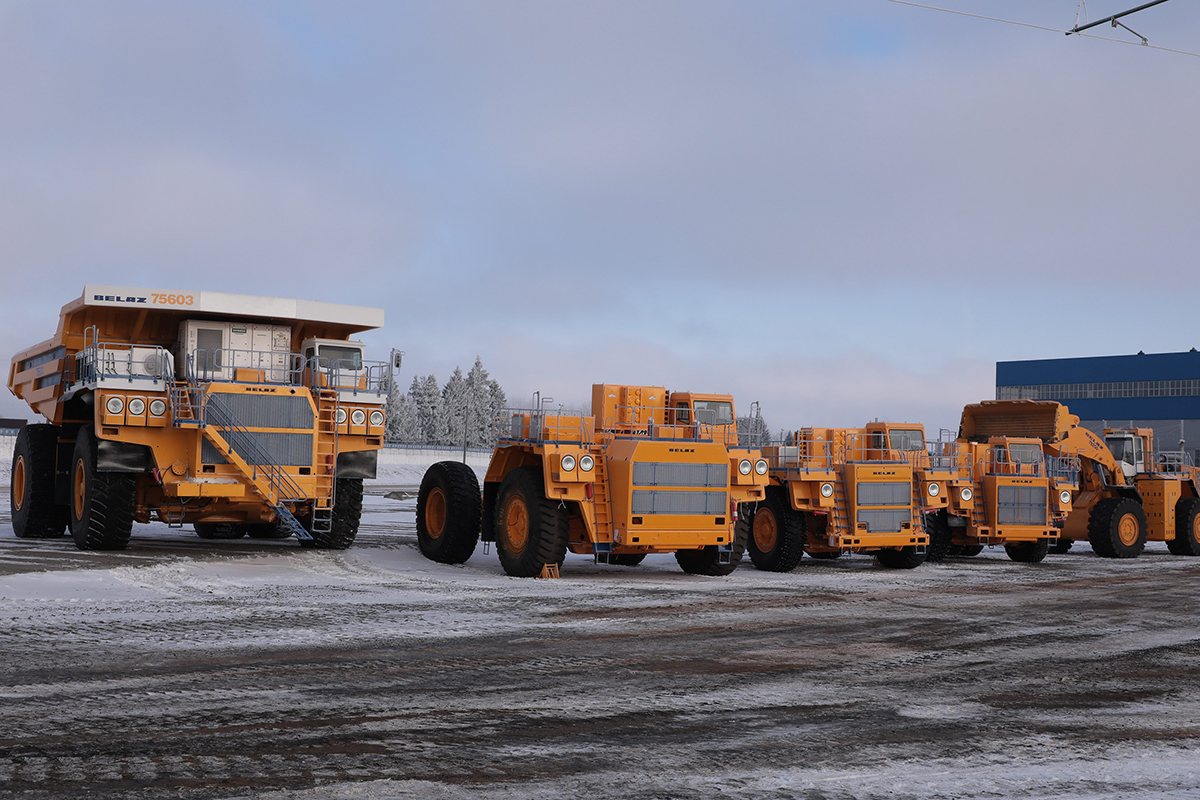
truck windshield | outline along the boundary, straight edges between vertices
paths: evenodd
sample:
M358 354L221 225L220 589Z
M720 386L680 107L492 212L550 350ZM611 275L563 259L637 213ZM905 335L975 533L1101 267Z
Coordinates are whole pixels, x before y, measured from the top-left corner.
M1109 437L1105 439L1105 443L1115 459L1120 462L1124 462L1131 465L1135 464L1135 457L1133 443L1133 439L1125 437Z
M923 431L917 430L890 430L889 435L890 445L889 449L903 451L924 451L925 445Z
M346 370L362 370L362 353L358 348L326 345L319 345L320 366L336 366ZM339 363L334 364L335 360Z
M693 400L693 405L697 422L709 425L719 425L734 424L732 402L722 401Z
M1043 452L1041 446L1037 444L1028 444L1008 443L1008 450L1011 463L1024 464L1040 464L1043 460Z

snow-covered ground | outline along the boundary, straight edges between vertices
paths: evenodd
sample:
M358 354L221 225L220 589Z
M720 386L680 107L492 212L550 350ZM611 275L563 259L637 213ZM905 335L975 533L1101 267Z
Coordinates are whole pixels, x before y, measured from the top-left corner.
M14 540L6 517L0 521L0 785L12 797L531 798L901 798L1200 797L1200 710L1196 583L1200 560L1169 556L1160 543L1134 562L1097 559L1086 548L1033 565L1013 564L1000 551L907 572L885 571L863 556L803 565L785 576L743 568L724 580L684 575L669 556L652 556L636 569L603 566L569 555L561 581L510 580L482 547L461 567L429 563L414 547L413 501L368 496L360 539L348 552L307 552L291 542L206 542L160 525L140 526L127 552L81 554L67 541Z

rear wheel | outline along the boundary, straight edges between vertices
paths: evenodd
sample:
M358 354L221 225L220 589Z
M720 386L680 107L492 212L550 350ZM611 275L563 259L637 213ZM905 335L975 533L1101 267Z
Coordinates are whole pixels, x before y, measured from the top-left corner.
M610 555L608 562L610 564L628 567L633 567L639 565L646 557L646 553L622 553Z
M10 508L14 533L19 538L56 538L62 536L67 527L69 507L55 504L55 479L57 455L57 444L60 431L57 425L25 425L18 433L13 454L10 491Z
M242 526L231 523L213 523L195 522L192 526L199 537L208 540L230 540L243 538L247 533Z
M83 427L78 433L71 468L72 503L70 509L70 526L76 546L82 550L124 550L131 536L135 501L136 478L134 474L101 472L97 470L97 444L90 427Z
M338 478L336 482L335 499L329 531L311 531L313 539L309 541L301 540L301 545L319 549L335 549L340 550L349 548L355 539L360 522L363 500L363 482L361 478Z
M547 564L559 564L564 560L567 548L569 520L565 508L546 498L540 473L527 468L511 470L505 477L499 489L494 528L496 533L497 549L501 564L507 574L514 577L537 577Z
M1024 563L1039 563L1044 559L1049 551L1049 541L1044 538L1035 542L1025 542L1005 545L1006 552L1012 561Z
M983 545L963 545L958 555L961 557L973 557L978 555L983 551L984 547Z
M263 523L261 524L241 524L236 526L236 530L253 539L268 540L276 540L289 538L293 533L285 527L275 523Z
M759 503L748 520L748 546L751 560L757 569L775 572L789 572L797 566L802 558L806 541L805 515L791 508L786 493L778 487L767 487L765 499Z
M952 545L952 535L950 529L947 513L944 509L924 515L925 529L928 539L926 560L932 563L939 563L949 556Z
M1073 544L1073 540L1060 538L1057 542L1049 547L1049 552L1055 554L1064 554L1070 551Z
M734 527L734 538L732 551L722 554L715 545L697 549L676 551L675 555L677 562L684 571L690 574L713 576L723 576L731 574L740 565L750 536L751 520L745 515L740 515ZM727 563L722 563L722 559L726 554L728 558Z
M1200 555L1200 500L1192 497L1185 497L1178 501L1175 508L1176 520L1175 537L1167 542L1170 553L1177 555L1194 556Z
M423 555L436 562L450 564L463 563L471 557L479 539L482 514L482 502L478 479L473 469L459 462L447 461L433 464L425 473L419 490L416 513L418 545Z
M1088 535L1092 548L1099 556L1111 558L1132 558L1138 556L1144 549L1147 538L1147 519L1141 505L1133 499L1122 497L1114 497L1100 501L1093 508L1089 518Z
M913 569L921 565L926 559L926 553L916 553L916 547L911 545L900 549L892 549L879 551L875 554L880 564L888 569Z

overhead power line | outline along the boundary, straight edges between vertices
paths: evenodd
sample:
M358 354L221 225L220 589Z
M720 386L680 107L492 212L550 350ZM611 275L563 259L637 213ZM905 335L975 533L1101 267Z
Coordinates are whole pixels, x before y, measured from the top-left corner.
M892 3L956 15L980 19L1051 32L1088 38L1104 41L1136 46L1200 58L1200 53L1148 44L1144 38L1137 34L1142 41L1138 42L1080 32L1105 22L1115 22L1114 17L1121 17L1166 1L1158 0L1106 19L1084 25L1071 30L1060 29L1014 20L977 14L904 0L885 0ZM1127 27L1120 23L1115 23L1121 27Z

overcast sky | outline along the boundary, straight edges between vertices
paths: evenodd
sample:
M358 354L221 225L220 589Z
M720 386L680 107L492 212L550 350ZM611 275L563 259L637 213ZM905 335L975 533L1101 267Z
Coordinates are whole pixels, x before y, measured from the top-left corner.
M61 2L0 0L0 345L6 356L53 334L58 310L88 283L228 291L337 301L386 308L388 326L366 339L381 360L392 346L407 351L404 378L468 367L478 353L516 404L538 389L566 404L587 403L592 382L643 383L734 394L742 410L758 399L771 426L860 425L873 417L955 427L962 404L993 396L996 360L1188 350L1200 344L1196 315L1200 218L1200 59L868 0L561 2ZM1200 52L1198 4L1175 0L1126 20L1154 44ZM1062 29L1074 23L1079 0L943 0L935 4ZM1137 4L1129 0L1089 0L1092 20ZM26 408L4 391L0 414L26 416Z

